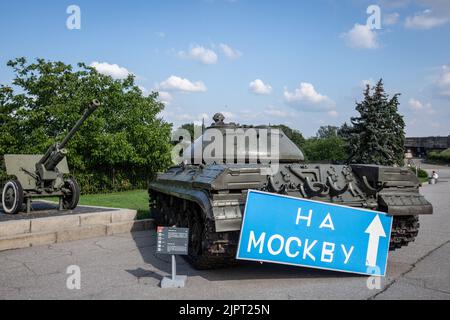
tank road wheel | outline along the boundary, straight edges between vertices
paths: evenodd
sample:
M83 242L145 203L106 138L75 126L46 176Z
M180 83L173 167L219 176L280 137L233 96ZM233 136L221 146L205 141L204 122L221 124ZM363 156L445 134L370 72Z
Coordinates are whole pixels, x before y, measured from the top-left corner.
M11 180L6 183L3 189L2 196L2 203L4 212L8 214L17 214L22 208L23 203L24 199L23 189L19 181L15 180Z
M205 269L204 264L204 257L202 254L203 244L204 230L201 218L199 216L195 211L192 211L188 213L189 215L188 221L189 233L189 243L188 258L192 265L197 269Z
M176 226L180 228L184 228L188 227L188 221L186 215L188 214L185 212L181 212L180 210L180 212L176 217Z
M208 229L208 222L204 221L200 213L194 209L189 209L188 213L189 243L188 254L186 258L195 269L200 270L205 270L223 268L234 266L238 263L233 257L216 255L207 252L212 243L208 236L209 235L208 231L210 227Z
M160 226L168 226L168 215L169 209L167 201L167 197L165 195L159 194L157 197L157 209L155 213L155 217L157 225Z
M66 194L66 195L62 197L63 205L63 209L68 210L72 210L76 208L78 204L80 196L80 188L76 180L74 179L67 179L64 184L64 188L70 190L70 194Z

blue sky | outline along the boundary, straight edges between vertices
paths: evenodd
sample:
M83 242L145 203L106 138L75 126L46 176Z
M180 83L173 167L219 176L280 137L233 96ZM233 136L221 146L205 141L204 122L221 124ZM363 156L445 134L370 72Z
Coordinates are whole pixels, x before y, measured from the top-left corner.
M212 117L215 112L223 111L229 121L251 124L284 123L301 131L307 136L313 136L321 125L340 125L354 115L355 99L360 99L364 82L375 83L381 76L389 93L402 93L400 111L405 117L408 135L450 135L450 0L397 0L389 1L325 0L321 1L275 0L242 0L94 1L30 1L0 1L0 83L9 84L13 75L5 65L8 60L22 55L30 59L39 57L73 64L82 61L93 65L100 71L118 78L135 73L138 85L148 92L158 90L167 106L162 116L176 125ZM77 5L81 11L81 30L67 29L66 22L70 15L66 11L69 5ZM366 22L369 16L366 11L369 5L379 5L381 29L371 29Z

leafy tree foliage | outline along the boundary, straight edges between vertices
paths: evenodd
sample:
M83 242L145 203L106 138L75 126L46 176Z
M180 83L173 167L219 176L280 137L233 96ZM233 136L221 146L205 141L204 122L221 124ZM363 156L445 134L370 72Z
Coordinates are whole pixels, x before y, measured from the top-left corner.
M341 138L337 136L329 136L331 137L319 138L311 138L305 141L303 146L303 150L308 161L329 162L333 163L342 162L347 159L347 155L345 147L346 145L345 141Z
M191 142L193 142L195 139L196 138L195 133L197 133L197 135L202 132L202 126L195 125L194 123L186 123L179 127L179 129L183 129L188 131L191 138Z
M338 136L339 128L335 126L328 125L326 126L321 126L318 130L316 137L321 139L328 138L336 137Z
M347 157L345 146L345 141L338 136L338 128L333 126L324 126L320 127L317 133L317 137L306 139L303 136L298 130L292 129L284 125L277 126L282 129L286 134L303 152L307 161L332 162L343 162Z
M157 101L157 92L145 97L141 90L136 86L132 75L123 80L116 80L108 76L100 74L94 69L80 62L76 67L59 62L53 62L40 59L33 63L28 63L25 58L19 58L6 63L13 70L15 75L11 86L0 85L0 156L7 153L42 154L54 142L61 141L82 114L87 106L94 98L100 100L102 105L85 123L67 146L69 164L82 185L89 176L91 182L96 181L97 185L88 191L97 191L97 187L103 189L121 189L130 187L134 179L142 185L158 171L164 169L170 162L170 141L171 125L156 116L164 109L163 104Z
M364 92L364 101L356 103L356 109L360 115L351 119L352 126L347 126L341 130L348 144L348 151L350 155L350 161L356 163L387 165L403 165L405 133L404 132L405 124L403 118L398 112L399 103L398 98L399 94L395 94L391 99L385 92L382 79L372 88L368 85Z
M291 128L285 125L280 124L273 127L278 128L283 131L290 140L294 142L297 146L301 148L301 146L305 143L305 139L300 131Z

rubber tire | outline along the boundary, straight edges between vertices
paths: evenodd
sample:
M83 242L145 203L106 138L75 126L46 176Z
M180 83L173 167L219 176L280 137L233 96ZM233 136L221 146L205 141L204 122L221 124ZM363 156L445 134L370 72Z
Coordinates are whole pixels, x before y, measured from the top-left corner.
M78 204L80 197L80 188L77 182L74 178L72 178L65 180L64 187L72 191L70 196L64 196L63 199L63 209L68 210L72 210L76 208Z
M20 212L22 208L24 200L24 195L22 186L19 181L15 180L11 180L6 183L3 189L2 196L2 205L3 209L6 214L16 214ZM5 203L5 193L7 189L10 186L12 186L14 190L15 194L15 198L13 207L9 209L6 208Z

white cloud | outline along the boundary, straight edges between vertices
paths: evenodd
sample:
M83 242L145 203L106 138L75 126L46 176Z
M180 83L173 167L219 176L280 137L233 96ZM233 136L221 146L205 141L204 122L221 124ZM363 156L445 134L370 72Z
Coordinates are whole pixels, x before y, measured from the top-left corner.
M343 34L342 36L345 40L348 46L354 48L370 49L374 49L378 48L377 34L374 29L373 31L366 25L355 24L353 28L348 32Z
M379 4L382 8L391 9L396 9L404 7L410 3L412 1L410 0L378 0Z
M160 114L163 118L170 122L175 122L177 126L186 123L193 123L196 125L202 125L204 119L206 124L206 120L210 119L209 115L207 113L203 113L196 115L182 112L184 111L180 108L175 108L170 111L166 110L163 110Z
M327 113L330 117L338 117L339 115L339 114L336 110L332 110Z
M407 17L405 23L405 27L413 29L430 29L447 23L450 19L449 17L440 17L434 14L432 10L428 9L420 13L418 13L411 17Z
M420 101L413 98L412 97L409 101L409 105L411 108L411 109L415 110L419 110L423 109L423 105Z
M138 86L144 96L148 96L149 95L149 91L144 87L142 86Z
M183 78L176 76L172 75L164 81L159 84L159 88L163 90L172 91L195 92L203 92L207 91L207 89L204 83L200 81L195 82L191 82L191 81L185 78Z
M159 91L159 100L164 104L167 106L168 105L170 105L173 99L172 95L169 92L165 91Z
M413 98L411 98L408 103L410 108L415 112L425 112L429 114L434 114L435 112L430 103L425 104L418 100Z
M220 111L220 113L222 113L224 115L225 119L229 120L235 118L235 116L232 112L226 111Z
M264 113L269 116L274 117L284 118L289 117L290 114L288 112L274 108L270 108L270 106L268 109L264 110Z
M252 93L260 95L267 95L271 94L272 90L272 88L270 85L266 84L261 80L259 79L257 79L249 83L249 89Z
M296 113L294 112L283 110L282 109L271 106L270 106L264 110L263 113L268 116L272 118L272 117L281 118L292 118L296 116Z
M399 19L400 15L399 13L395 12L393 13L385 14L383 17L383 24L388 25L393 25L397 23Z
M360 86L362 89L366 89L368 84L371 88L373 86L374 82L372 78L368 79L366 79L361 81Z
M226 56L231 59L237 59L241 57L242 55L242 53L238 50L233 48L226 44L221 43L220 45L219 45L222 51L225 55Z
M333 107L334 107L335 103L328 97L317 92L312 84L308 83L301 83L299 87L293 92L289 92L285 87L284 94L284 98L287 103L295 106L306 107L306 111L324 111L328 110Z
M124 79L128 77L131 74L127 69L116 64L110 64L106 62L99 62L95 61L90 64L90 66L96 69L99 73L110 76L115 79Z
M160 38L165 38L166 36L165 32L159 31L161 32L156 32L155 35Z
M218 59L217 55L213 50L206 48L202 46L194 46L196 47L192 47L188 52L182 51L178 52L178 56L182 58L195 60L200 62L204 64L213 64L217 63Z
M438 78L436 82L436 84L439 96L450 97L450 65L445 65L441 67L441 70Z
M443 25L450 22L450 1L446 0L416 0L416 3L425 9L413 15L408 17L405 22L405 27L413 29L429 29Z

